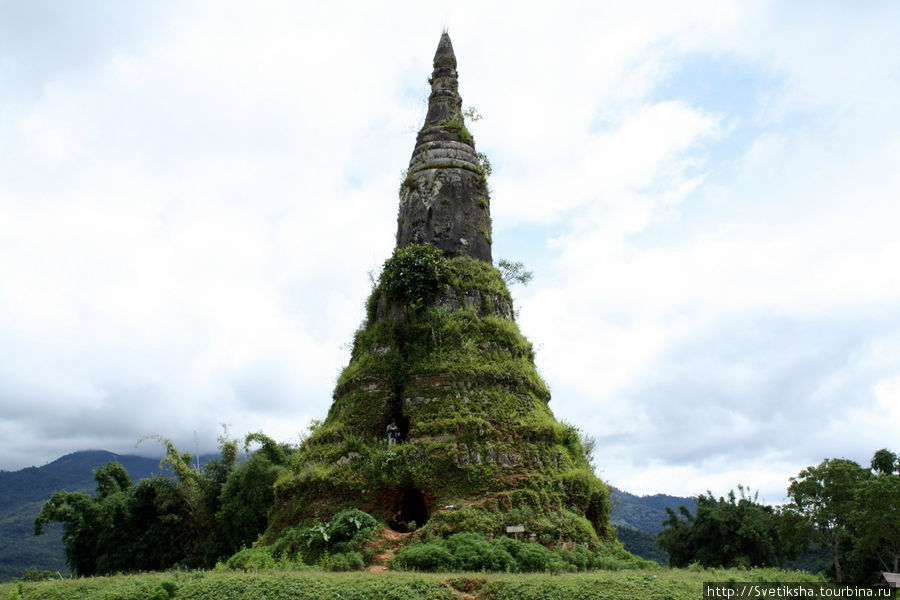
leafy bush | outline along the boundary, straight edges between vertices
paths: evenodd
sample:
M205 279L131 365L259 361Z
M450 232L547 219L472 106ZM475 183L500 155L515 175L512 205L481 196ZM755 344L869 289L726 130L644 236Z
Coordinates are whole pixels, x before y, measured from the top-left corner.
M247 548L243 549L232 556L225 562L224 566L228 569L233 570L252 571L256 570L273 569L276 565L276 561L268 547L261 547L257 548Z
M285 469L282 463L275 463L270 458L273 454L280 460L285 461L283 450L275 445L275 451L265 446L237 467L227 478L222 488L220 499L220 507L217 517L221 525L221 535L227 542L228 549L233 549L252 544L267 525L267 514L273 500L273 485L277 478ZM250 434L259 438L263 434ZM282 451L279 457L276 451Z
M33 582L38 581L54 580L60 578L58 574L52 571L30 568L22 575L22 581L29 581Z
M378 526L377 520L369 514L357 509L349 509L337 513L328 524L328 532L332 543L344 541L348 541L360 534L364 534L373 530Z
M585 571L595 567L599 561L598 555L583 547L579 546L571 550L565 549L559 553L561 559L565 562L573 566L577 571Z
M61 521L67 562L81 576L126 571L167 569L177 565L184 567L211 567L220 559L253 542L267 525L266 515L272 503L272 488L277 476L284 468L290 448L279 446L261 434L249 434L246 439L264 443L263 450L237 467L238 441L227 438L227 432L219 438L219 458L209 460L199 471L193 467L193 456L180 452L171 441L157 435L147 437L163 444L166 454L160 466L172 471L173 477L157 475L133 483L124 467L115 460L94 470L97 494L57 491L45 502L35 520L35 534L41 534L44 525Z
M424 543L406 546L400 549L394 557L393 565L401 569L423 571L452 571L455 565L453 555L443 544L435 543Z
M283 530L280 536L273 545L273 554L278 557L296 557L308 544L307 528L300 526L292 526Z
M457 533L445 539L431 537L421 543L408 545L400 549L391 563L392 567L403 570L434 571L546 572L555 573L586 571L594 569L612 570L645 568L657 568L656 563L631 556L618 544L606 544L594 549L578 546L573 549L549 549L539 543L520 541L505 536L492 541L477 533Z
M148 594L145 596L145 600L168 600L172 598L175 598L177 589L177 583L170 581L165 581L150 590Z
M381 284L389 298L402 302L411 308L417 308L430 304L438 295L446 283L449 271L448 262L440 250L429 244L424 244L395 249L393 255L385 262L381 276Z
M362 569L365 565L362 555L359 552L351 551L350 552L338 553L325 556L321 561L321 566L328 571L350 571Z
M378 526L378 521L369 514L357 509L349 509L337 513L330 521L324 522L309 521L284 529L278 539L271 545L242 550L227 560L222 567L233 570L242 570L275 568L278 559L287 564L297 561L308 564L320 563L325 569L337 571L354 570L363 567L364 561L359 551Z
M523 544L523 546L517 554L516 559L520 570L526 572L537 572L546 570L551 557L551 552L539 544L533 543L528 544Z
M517 565L515 560L505 549L501 544L488 542L482 534L472 533L457 533L447 538L446 543L449 550L453 553L456 569L467 571L498 571L502 572L516 570Z

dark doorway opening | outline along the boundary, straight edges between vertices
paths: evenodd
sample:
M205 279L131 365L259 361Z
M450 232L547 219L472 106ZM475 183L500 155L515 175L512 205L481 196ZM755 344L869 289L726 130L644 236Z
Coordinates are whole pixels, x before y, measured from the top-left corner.
M415 488L407 488L402 494L389 522L389 526L393 529L403 532L412 530L411 524L415 522L415 528L419 528L428 521L428 510L423 493Z

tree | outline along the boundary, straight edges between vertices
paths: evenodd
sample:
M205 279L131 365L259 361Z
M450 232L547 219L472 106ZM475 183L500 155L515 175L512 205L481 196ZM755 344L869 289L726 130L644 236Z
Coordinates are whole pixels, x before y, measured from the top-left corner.
M95 500L86 493L62 491L56 492L45 502L35 520L34 535L42 535L44 525L59 521L63 523L63 540L66 556L66 560L73 572L82 575L92 575L96 573L96 557L97 541L101 527L100 510Z
M850 515L850 522L854 530L855 551L859 554L863 553L876 556L885 571L897 572L900 565L900 476L883 472L862 482L856 491L854 499L855 505Z
M44 524L63 522L63 538L67 560L78 575L90 575L141 570L160 570L178 565L190 567L210 567L218 560L253 542L266 526L266 517L272 502L274 480L285 470L290 450L260 433L247 435L245 446L258 441L263 447L238 467L238 442L227 438L227 430L219 439L219 457L209 461L201 468L194 467L193 455L180 453L171 441L160 436L151 436L164 446L166 453L160 465L171 470L173 476L152 476L133 485L125 467L115 461L94 470L97 496L65 491L56 492L43 506L35 521L35 535L42 533Z
M657 545L667 553L670 566L681 567L686 566L694 560L696 545L692 537L692 529L694 518L685 506L681 505L678 510L682 518L669 507L665 507L669 518L663 523L664 527L657 535Z
M898 456L894 453L885 448L883 448L875 452L871 461L871 466L872 470L879 473L890 474L899 469L898 462Z
M79 575L88 575L126 569L130 563L128 549L133 541L133 536L128 523L130 516L129 492L131 481L126 469L118 462L113 461L94 470L94 478L97 484L97 498L82 493L63 491L55 492L43 506L35 520L35 535L42 534L44 525L54 522L63 522L63 539L68 565Z
M524 265L521 261L510 261L502 258L498 260L497 267L501 274L503 281L508 285L515 283L526 285L530 282L533 276L533 272L525 270Z
M844 576L841 554L851 534L849 527L851 513L855 507L855 493L861 483L870 476L869 472L853 461L845 459L825 459L819 466L807 468L791 479L788 494L792 501L790 508L806 518L811 525L813 534L832 554L836 583L843 584Z
M669 517L664 524L665 528L658 534L658 545L668 553L670 566L683 567L695 561L706 567L765 566L779 566L783 558L792 552L782 541L779 528L782 516L770 506L759 504L756 495L751 496L739 485L740 500L732 490L726 498L715 499L711 493L696 497L697 510L694 516L683 506L679 507L682 519L670 508L666 508Z
M117 493L126 491L131 487L132 483L131 479L125 467L116 461L110 461L109 463L94 470L94 478L97 483L97 490L99 498L105 498Z
M159 464L172 470L176 480L175 497L169 499L168 508L177 509L170 517L181 522L185 530L183 540L187 551L180 563L192 567L212 566L219 559L232 553L238 548L232 548L221 534L221 525L218 519L222 489L235 467L238 455L238 442L228 438L227 428L223 424L223 434L219 436L219 457L209 461L199 469L193 467L194 456L189 453L181 453L171 440L158 435L148 436L144 439L153 439L162 444L167 452Z
M274 498L274 484L278 477L287 471L288 449L261 433L251 433L246 436L244 446L247 450L252 442L262 443L262 447L236 468L228 478L221 491L221 507L217 515L222 531L222 536L233 552L242 547L251 545L266 528L268 512Z
M170 477L154 476L140 480L131 490L132 507L131 512L132 527L139 541L131 549L132 569L153 570L162 570L184 562L188 557L192 547L192 527L187 517L190 513L179 483L176 479Z

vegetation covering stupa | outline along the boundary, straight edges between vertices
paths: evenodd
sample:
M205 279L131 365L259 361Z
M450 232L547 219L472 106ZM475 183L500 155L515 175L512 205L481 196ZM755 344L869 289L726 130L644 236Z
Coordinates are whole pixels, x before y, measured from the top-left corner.
M354 336L350 362L339 377L327 418L315 428L294 459L291 472L278 481L266 539L275 540L284 529L308 518L326 518L345 508L358 508L384 519L402 509L405 519L436 534L469 531L504 533L507 526L520 525L544 541L567 539L594 544L608 535L608 492L589 464L576 428L559 423L548 408L550 393L535 368L533 348L515 324L512 299L500 272L492 266L489 203L485 166L476 151L462 114L455 57L449 36L443 33L435 55L428 111L400 190L397 244L368 300L366 319ZM393 420L400 432L400 442L386 440L385 430Z

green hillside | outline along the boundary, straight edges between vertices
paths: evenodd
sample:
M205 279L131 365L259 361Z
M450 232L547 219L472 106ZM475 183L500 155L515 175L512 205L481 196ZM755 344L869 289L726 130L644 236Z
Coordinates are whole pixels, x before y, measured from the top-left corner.
M696 511L696 504L692 498L673 496L662 494L639 496L610 487L612 508L610 517L613 525L653 534L658 533L662 528L662 524L667 518L666 507L671 508L677 512L680 505L686 506L692 513Z
M610 486L612 509L610 515L611 524L616 527L617 538L630 553L663 565L668 565L668 555L656 545L656 535L662 528L662 523L667 519L666 506L677 511L679 506L683 505L693 512L697 509L693 498L673 496L662 494L638 496Z
M656 534L641 531L627 527L621 526L616 529L618 541L622 543L626 550L635 555L656 562L661 565L668 566L668 556L666 552L658 547L656 540Z

